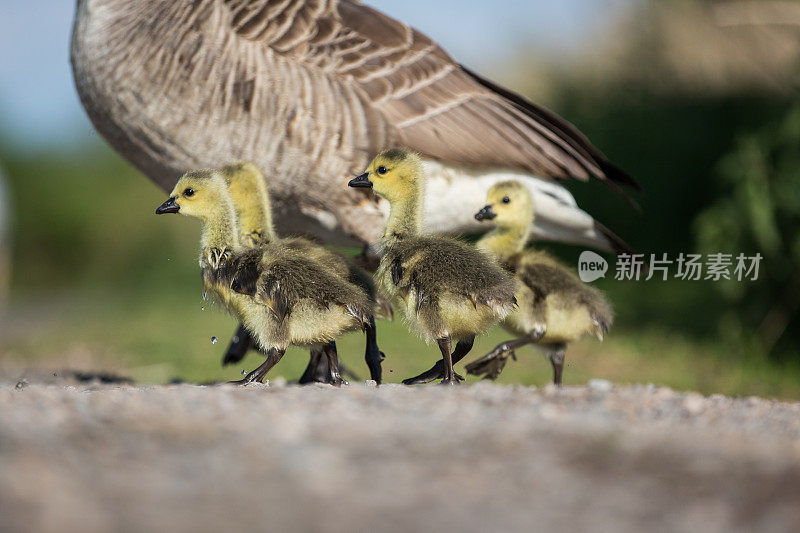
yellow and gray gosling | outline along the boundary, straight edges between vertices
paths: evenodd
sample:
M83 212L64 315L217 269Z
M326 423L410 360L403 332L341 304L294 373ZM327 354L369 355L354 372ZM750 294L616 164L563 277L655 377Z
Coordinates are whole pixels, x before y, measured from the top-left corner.
M157 208L156 214L178 213L200 219L203 224L200 261L204 287L209 297L244 324L267 355L265 362L237 383L261 382L269 371L282 357L289 345L313 346L324 351L329 363L332 383L341 384L336 353L325 348L343 333L364 328L369 322L371 303L363 292L279 243L270 243L255 249L245 249L240 245L234 207L224 179L217 171L201 170L187 173L180 178L167 201Z
M542 251L525 250L534 216L534 211L530 194L524 185L514 180L495 184L488 192L487 205L474 216L478 220L492 220L497 227L479 240L476 247L497 258L508 271L514 274L517 283L516 298L519 306L502 321L502 327L519 338L502 343L489 353L466 366L468 373L494 379L501 373L509 356L515 357L514 350L527 344L535 343L544 348L553 367L555 384L561 386L566 346L587 334L593 333L601 340L613 322L613 311L602 293L581 282L569 269Z
M407 384L421 383L443 378L442 383L455 384L464 379L454 373L453 365L470 352L475 337L505 317L514 308L514 283L495 262L472 247L453 239L421 235L421 206L424 190L424 177L419 156L403 149L392 149L382 153L373 160L365 173L349 182L350 187L369 187L390 202L391 207L382 242L383 254L376 276L380 288L394 300L395 305L401 308L408 324L428 342L436 340L443 358L429 371L403 382ZM451 342L457 340L455 351L451 355Z
M363 291L374 305L378 299L374 281L368 273L340 255L321 245L301 237L279 238L274 228L269 192L263 174L252 162L239 162L222 167L218 170L225 180L237 214L240 243L246 248L256 248L269 243L278 243L302 255L322 268L340 277ZM372 379L381 384L381 361L386 357L378 348L374 316L370 315L368 324L365 329L366 341L365 359ZM254 345L252 337L245 327L240 324L223 358L223 366L239 362ZM305 383L316 381L327 382L330 376L327 359L320 350L312 350L309 364L298 382ZM355 376L340 363L340 371ZM334 342L325 349L336 350Z

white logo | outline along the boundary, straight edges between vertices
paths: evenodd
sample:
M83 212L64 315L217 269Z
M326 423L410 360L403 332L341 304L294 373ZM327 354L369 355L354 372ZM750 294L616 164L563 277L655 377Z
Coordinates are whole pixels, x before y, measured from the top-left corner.
M591 251L583 251L580 255L578 269L580 279L584 282L589 283L604 277L608 269L608 263L603 257Z

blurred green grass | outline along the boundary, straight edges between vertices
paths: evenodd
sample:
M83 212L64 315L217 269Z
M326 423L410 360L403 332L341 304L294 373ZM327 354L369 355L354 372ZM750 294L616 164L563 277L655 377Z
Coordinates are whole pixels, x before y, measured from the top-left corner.
M243 363L223 370L220 358L237 324L202 301L197 263L199 224L184 217L157 217L153 211L166 195L104 147L96 146L78 156L74 153L4 156L17 213L17 239L11 294L0 329L0 371L22 377L28 369L73 369L116 372L142 383L164 383L176 379L201 383L235 379L260 363L261 357L253 352ZM725 307L706 284L650 282L620 283L609 279L599 282L617 308L617 323L603 343L589 338L568 349L565 384L582 384L595 377L622 383L642 382L701 392L800 398L800 368L791 364L778 364L729 345L715 318ZM378 323L381 347L388 357L384 364L386 381L397 382L428 368L438 358L436 346L427 346L398 320ZM531 347L518 350L518 362L509 362L500 383L544 385L551 380L550 364ZM342 361L364 378L367 374L363 360L363 336L352 333L338 341ZM269 376L296 379L307 364L307 352L293 347ZM508 336L497 327L477 342L467 361L484 354ZM570 247L553 247L572 265L580 251Z
M763 250L749 242L764 226L747 215L756 207L771 217L784 245L765 257L760 283L747 285L671 281L617 282L610 278L597 283L615 305L617 320L605 342L587 339L568 349L566 384L584 383L594 377L620 382L647 382L703 392L800 398L800 362L796 282L798 250L796 185L800 174L796 152L797 71L772 60L775 42L794 47L792 33L770 33L769 46L763 46L764 30L753 24L750 35L714 24L705 3L683 2L679 9L661 2L644 2L611 29L612 39L600 37L576 57L542 56L524 42L505 58L514 86L569 120L614 162L643 184L640 215L600 184L567 184L580 205L642 253L714 251L749 253ZM4 140L0 119L0 162L8 177L16 219L13 276L9 302L0 302L0 375L20 376L34 368L112 371L149 384L178 379L200 382L234 379L261 361L255 354L235 368L221 369L218 362L235 325L232 319L202 306L197 260L199 225L183 217L156 217L152 211L166 196L95 137L61 149L20 150ZM379 325L388 381L396 381L430 367L438 351L407 332L400 320ZM500 382L542 385L550 381L550 365L530 347L518 351L519 361L509 363ZM365 376L361 336L349 335L339 342L343 361ZM296 349L290 351L271 376L298 377L308 356ZM506 337L496 328L479 340L468 360L480 356ZM568 264L575 265L580 248L546 244ZM706 31L673 39L675 28L704 27ZM696 39L691 54L684 53L686 40ZM722 68L707 68L714 56Z
M165 383L176 379L200 383L238 379L242 370L251 370L263 360L253 351L241 364L222 369L220 359L237 324L231 318L203 303L199 290L181 289L166 291L133 291L115 295L85 292L61 295L59 300L27 298L10 304L18 310L17 321L30 323L30 327L16 327L2 350L3 359L19 368L64 368L113 372L143 383ZM568 349L565 384L583 384L596 377L619 383L649 383L698 392L800 398L800 369L789 366L778 367L762 360L734 357L714 342L705 342L657 327L633 330L624 326L613 329L604 342L587 338ZM410 334L401 320L378 322L380 348L385 352L384 375L387 382L397 382L428 368L438 358L438 350ZM544 385L552 379L550 365L533 347L517 350L518 362L510 361L498 382L509 384ZM337 341L342 361L364 379L368 376L363 361L363 335L352 333ZM307 351L293 347L269 376L297 380L308 360ZM478 339L467 361L482 355L509 336L498 327Z

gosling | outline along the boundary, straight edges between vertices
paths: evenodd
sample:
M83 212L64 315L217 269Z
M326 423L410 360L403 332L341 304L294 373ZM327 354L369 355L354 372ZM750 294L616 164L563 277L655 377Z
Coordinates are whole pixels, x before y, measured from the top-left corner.
M376 275L379 286L402 311L409 326L416 331L428 342L436 340L443 358L427 372L406 380L405 384L425 383L441 377L444 384L455 384L464 379L454 372L453 365L469 354L476 336L501 320L510 313L515 305L513 280L491 259L473 248L456 240L442 237L421 235L421 212L424 189L424 179L420 158L415 154L402 149L392 149L382 153L373 160L365 173L349 182L349 186L371 188L390 203L390 213L381 242L383 254ZM458 341L451 355L452 339Z
M239 242L234 206L223 177L213 169L189 172L181 177L167 200L155 210L157 214L178 213L200 219L202 226L200 263L205 291L210 299L238 319L253 335L259 346L267 355L265 362L236 383L243 384L262 381L272 367L279 362L289 345L308 346L323 352L328 360L331 384L338 385L345 383L339 372L338 357L331 345L340 334L366 327L372 310L370 301L363 292L304 257L278 243L271 243L254 249L244 249Z
M264 176L254 164L249 162L240 162L222 167L218 170L225 180L236 211L240 233L239 241L246 248L256 248L267 244L280 242L287 248L300 254L324 269L354 285L365 293L374 307L379 304L383 315L391 315L391 307L387 308L384 301L378 297L374 282L368 273L340 255L321 245L304 238L296 237L280 239L274 228L270 197ZM365 330L366 342L365 359L372 379L380 385L382 376L381 363L385 356L378 347L374 316L371 314ZM244 325L240 324L223 358L223 366L239 362L254 345L252 336ZM327 381L329 375L327 360L319 350L312 350L309 363L299 382ZM340 371L346 373L345 368L340 363ZM336 349L333 343L328 349Z
M500 323L504 329L519 337L500 344L492 352L465 366L470 374L496 379L502 371L509 356L516 358L514 350L522 346L535 343L543 348L552 366L555 384L561 387L566 346L592 332L601 340L613 322L613 313L610 305L601 293L583 283L567 268L544 252L525 249L534 215L532 200L528 191L520 182L508 181L494 185L488 192L486 205L474 217L480 221L493 220L497 227L478 241L477 248L497 258L509 272L514 274L517 283L516 298L519 306Z

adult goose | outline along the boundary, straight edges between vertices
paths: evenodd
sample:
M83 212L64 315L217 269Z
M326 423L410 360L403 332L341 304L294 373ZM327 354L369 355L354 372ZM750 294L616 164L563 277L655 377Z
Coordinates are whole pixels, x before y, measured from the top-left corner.
M422 155L428 182L424 206L425 230L441 232L486 231L472 216L482 205L490 186L514 178L531 190L538 213L532 233L535 238L582 244L613 251L624 248L624 243L580 208L559 180L600 180L621 193L623 185L638 190L636 182L606 159L576 128L553 113L463 67L427 36L356 0L78 0L70 55L80 99L97 129L111 145L164 190L171 190L178 177L189 169L221 166L235 160L251 160L263 170L275 195L276 219L293 233L306 232L340 244L370 243L378 239L388 213L388 204L343 186L382 149L400 144Z

